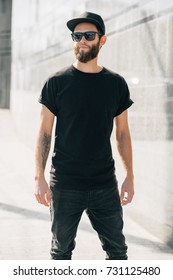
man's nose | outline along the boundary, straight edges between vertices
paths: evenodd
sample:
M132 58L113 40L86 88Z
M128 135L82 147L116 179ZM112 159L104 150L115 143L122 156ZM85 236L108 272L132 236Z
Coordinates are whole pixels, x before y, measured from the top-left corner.
M80 41L87 41L84 35L83 35Z

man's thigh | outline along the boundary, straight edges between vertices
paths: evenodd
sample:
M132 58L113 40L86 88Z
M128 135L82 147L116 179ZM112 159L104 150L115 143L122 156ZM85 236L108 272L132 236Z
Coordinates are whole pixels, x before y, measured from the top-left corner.
M85 208L85 202L84 197L85 199L84 193L80 191L66 190L60 190L56 187L52 187L51 190L51 203L50 208L52 224L52 232L56 233L60 235L62 234L63 236L69 232L76 228L80 220L82 214Z

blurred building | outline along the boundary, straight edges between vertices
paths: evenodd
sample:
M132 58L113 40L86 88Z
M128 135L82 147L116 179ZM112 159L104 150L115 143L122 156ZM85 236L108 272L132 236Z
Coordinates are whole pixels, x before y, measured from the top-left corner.
M0 0L0 108L9 108L10 98L10 92L11 72L11 10L12 0Z
M101 14L105 21L108 39L106 45L102 48L100 63L124 76L128 83L134 104L129 111L130 126L133 140L136 195L132 205L127 206L126 210L131 216L148 230L155 234L165 242L173 246L173 163L173 42L173 2L169 0L162 1L158 0L120 0L82 0L67 1L57 0L13 0L12 11L12 48L11 91L10 106L15 122L25 142L33 147L37 131L39 106L37 100L43 84L47 77L61 68L72 63L74 59L73 54L73 44L70 37L70 33L66 26L66 21L86 10L92 11ZM8 10L8 20L0 34L0 58L2 62L2 38L3 30L9 30L10 19ZM9 11L11 1L0 0L1 6L0 16L3 13L3 4L9 2ZM1 91L5 92L5 79L1 72L2 82ZM0 96L6 96L8 105L9 90L7 86L7 93ZM0 105L2 108L5 104L1 97ZM0 66L1 71L6 71ZM8 40L7 46L11 46ZM2 18L0 17L0 25Z

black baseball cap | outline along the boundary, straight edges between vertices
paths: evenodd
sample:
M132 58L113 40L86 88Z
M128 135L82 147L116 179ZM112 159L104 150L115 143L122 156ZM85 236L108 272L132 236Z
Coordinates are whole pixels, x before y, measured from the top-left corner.
M85 12L82 14L77 18L72 19L67 22L67 27L73 32L75 28L76 25L80 23L86 22L91 23L97 26L97 28L101 31L104 36L105 32L105 25L103 20L101 16L97 14L89 12Z

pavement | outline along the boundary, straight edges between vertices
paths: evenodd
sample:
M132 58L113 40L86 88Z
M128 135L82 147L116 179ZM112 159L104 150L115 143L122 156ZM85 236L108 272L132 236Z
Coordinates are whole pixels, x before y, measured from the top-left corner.
M0 112L0 223L1 227L0 234L0 260L49 260L49 256L51 237L50 228L51 226L49 214L49 208L43 206L37 203L34 196L34 151L24 143L18 133L9 110L1 109ZM158 238L145 230L142 226L137 224L128 214L128 206L124 206L124 232L129 249L128 254L130 260L173 260L173 250L166 245ZM76 247L73 254L73 260L103 260L105 255L101 248L100 242L96 233L92 228L85 212L80 223L76 240Z

